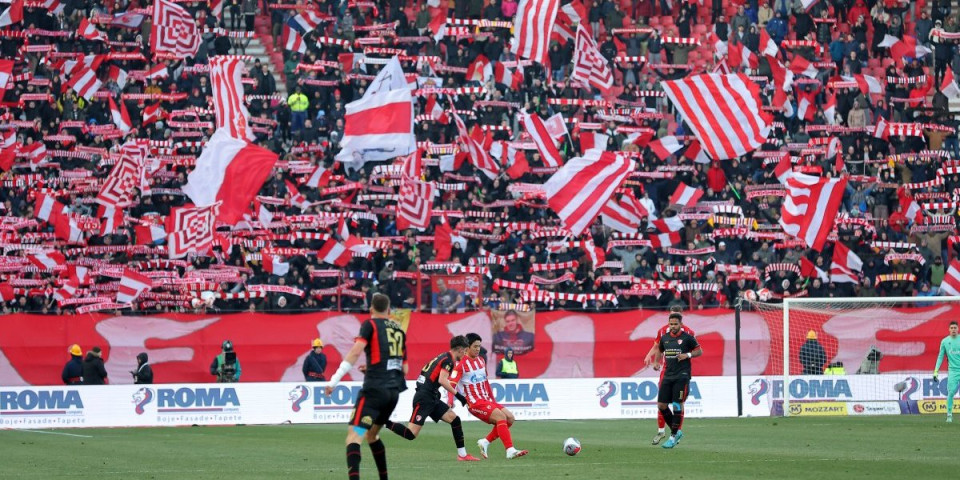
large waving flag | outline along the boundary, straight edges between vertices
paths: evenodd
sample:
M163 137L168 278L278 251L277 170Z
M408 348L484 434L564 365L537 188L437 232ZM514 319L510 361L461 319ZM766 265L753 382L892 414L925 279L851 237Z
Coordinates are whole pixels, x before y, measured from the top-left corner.
M759 87L743 74L702 74L678 80L662 82L665 93L680 113L710 157L714 159L727 159L739 157L760 147L764 142L770 131L767 120L761 116L761 106L759 100Z
M780 223L785 233L800 238L809 247L818 251L822 249L833 226L841 203L847 181L845 178L829 179L798 173L793 173L784 179L787 194L782 207Z
M242 76L246 69L245 65L241 57L233 56L215 56L210 59L211 92L213 96L217 130L226 130L230 136L239 139L254 140L255 136L249 127L248 120L250 116L244 102L244 91L242 83Z
M563 227L567 229L574 235L579 235L588 228L617 189L635 167L634 161L613 152L590 150L584 156L572 159L552 176L543 186L549 207L560 217Z
M409 154L416 150L416 140L413 132L414 124L414 114L411 91L407 88L381 92L347 104L346 109L344 132L341 142L341 152L337 155L338 160L349 163L353 162L361 164L367 161L382 161Z
M154 56L161 55L177 58L191 57L196 55L200 45L201 37L195 21L191 14L182 7L169 0L155 0L152 16L151 38L150 42Z
M560 5L560 0L521 0L514 18L513 38L511 42L510 50L519 57L530 59L542 64L546 64L550 39Z

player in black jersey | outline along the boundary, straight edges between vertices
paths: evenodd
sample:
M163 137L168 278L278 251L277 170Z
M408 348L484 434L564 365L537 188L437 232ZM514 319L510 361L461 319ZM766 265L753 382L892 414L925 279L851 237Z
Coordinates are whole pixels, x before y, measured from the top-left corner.
M658 408L671 430L671 437L663 444L663 448L673 448L683 436L680 426L683 416L683 403L686 398L692 373L691 358L700 356L703 352L695 337L682 329L682 314L673 311L668 318L669 333L662 335L658 344L658 350L665 356L665 368L658 395Z
M416 392L413 399L413 410L408 426L388 421L385 426L395 433L409 440L414 440L427 419L432 419L435 423L441 420L450 423L458 453L458 461L480 461L466 452L464 441L464 436L460 418L456 414L441 398L441 388L458 396L465 405L466 400L450 383L449 376L454 366L463 356L468 345L465 336L455 336L450 341L450 350L435 357L423 367L417 381Z
M361 442L366 439L373 455L381 480L388 478L385 448L378 435L381 428L388 420L396 406L400 392L406 388L405 377L407 370L406 358L405 333L400 325L389 318L390 300L385 294L375 294L371 301L371 318L364 321L354 345L347 354L326 388L326 395L331 395L334 388L351 369L363 351L366 355L366 367L363 386L359 393L350 421L346 441L346 453L349 479L358 479L361 459Z

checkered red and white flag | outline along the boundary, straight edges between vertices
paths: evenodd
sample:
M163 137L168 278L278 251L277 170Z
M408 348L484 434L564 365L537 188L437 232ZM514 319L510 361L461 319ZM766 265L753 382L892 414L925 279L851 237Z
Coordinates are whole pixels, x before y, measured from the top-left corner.
M132 198L133 188L141 188L144 183L144 160L150 145L144 141L133 141L123 145L120 150L120 158L105 181L95 201L102 205L122 208L129 205Z
M246 68L242 58L235 56L215 56L210 59L211 73L211 87L216 118L216 129L228 129L231 137L253 141L255 137L248 124L249 112L245 106L243 97L244 91L241 79Z
M397 223L400 230L412 227L426 228L429 224L436 187L433 182L423 182L410 178L403 177L400 189L400 199L397 207L398 211Z
M178 58L191 57L195 56L199 48L201 39L200 34L194 19L184 8L169 0L155 0L152 17L151 39L150 43L153 49L154 57L161 54Z
M582 83L596 88L605 94L609 92L613 85L613 74L606 59L600 53L596 42L587 29L581 23L577 31L574 57L574 67L571 78Z
M183 207L174 209L168 221L172 224L169 229L168 242L168 255L170 259L181 258L192 252L200 254L207 253L213 246L216 219L218 215L221 202L204 207L196 208Z

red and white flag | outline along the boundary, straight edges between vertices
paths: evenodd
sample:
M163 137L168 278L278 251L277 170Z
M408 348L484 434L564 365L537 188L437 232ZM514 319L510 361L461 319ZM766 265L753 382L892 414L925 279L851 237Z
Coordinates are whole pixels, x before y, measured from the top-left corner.
M535 113L529 115L526 111L521 111L522 119L524 127L536 145L545 166L552 167L559 167L563 164L563 160L557 147L539 115Z
M30 161L31 165L35 166L45 162L48 155L47 149L44 143L40 141L36 141L30 144L23 145L19 149L20 153Z
M160 103L154 103L156 104L149 105L143 108L141 116L142 124L145 126L167 118L167 113L162 108Z
M819 278L823 283L829 282L829 276L827 272L817 266L806 257L800 257L800 264L801 276L808 278Z
M195 21L191 14L182 7L170 0L154 0L152 15L152 23L150 44L155 55L162 54L180 59L195 56L200 47L201 37Z
M776 57L779 52L779 48L776 42L772 40L765 28L761 28L760 31L759 54L765 56Z
M609 93L613 85L613 75L606 58L601 55L596 42L582 23L577 30L575 49L573 60L574 66L571 78L583 84L597 88L605 95Z
M111 65L109 71L108 76L110 80L116 83L118 87L122 90L126 85L128 76L126 71L115 65Z
M589 19L589 12L586 6L579 0L575 0L560 7L556 19L553 31L553 37L564 45L569 40L574 40L578 26L581 25L588 29L588 33L592 36L588 21L583 21Z
M492 65L489 59L484 54L479 54L475 59L468 67L466 72L465 81L469 82L474 81L482 83L486 83L488 79L494 76Z
M168 255L170 259L182 258L189 253L206 254L213 246L216 220L221 203L218 202L212 205L196 208L186 207L174 208L168 219Z
M513 37L511 43L510 50L519 57L529 59L542 64L548 64L547 58L550 39L560 5L560 0L521 0L514 18Z
M404 230L410 227L424 229L429 226L436 189L434 182L423 182L410 178L402 178L399 194L400 198L397 207L397 230Z
M635 161L612 152L591 150L583 156L572 159L557 171L543 186L549 207L560 217L562 225L575 236L579 235L590 226L603 207L635 167Z
M242 81L242 75L247 70L241 57L235 56L215 56L209 59L210 67L211 89L216 119L216 131L223 129L232 137L237 139L253 141L255 136L248 123L250 115L245 105Z
M51 270L66 263L66 257L61 253L54 251L44 251L26 255L28 260L33 265L42 270Z
M290 51L297 52L301 54L306 54L306 45L301 35L296 31L291 28L288 24L284 24L281 40L281 44L285 50Z
M100 205L123 208L131 204L134 189L140 187L140 181L143 176L144 160L143 156L127 154L121 154L120 158L115 164L103 184L95 200Z
M54 227L54 233L56 238L63 240L69 243L82 243L83 239L83 230L80 229L78 223L71 215L64 214L60 214L53 217L51 221Z
M780 224L785 232L791 236L800 238L809 247L818 251L822 249L833 226L839 209L847 182L845 178L828 179L793 172L785 181L787 195L782 206Z
M673 81L660 82L667 96L690 127L710 157L719 160L739 157L760 147L770 132L768 121L760 115L762 110L759 100L759 87L743 74L720 75L716 74L702 74Z
M603 224L617 231L624 233L637 233L643 219L649 216L649 213L637 199L632 195L623 195L619 201L612 198L605 204L600 213Z
M947 68L940 86L939 88L942 93L949 99L960 97L960 87L957 85L952 69Z
M291 206L297 207L301 209L301 211L305 210L309 207L309 203L304 195L300 193L295 184L288 180L284 179L284 182L288 193Z
M39 219L50 223L52 218L63 213L66 206L55 199L54 195L38 194L35 199L34 216Z
M887 140L890 134L889 129L890 131L889 125L883 117L879 117L876 124L873 129L873 137L882 139Z
M141 245L159 244L168 237L163 225L152 224L146 225L138 224L134 226L134 231L136 239L136 244Z
M102 82L98 79L94 70L88 68L84 68L77 74L72 76L70 80L67 82L67 86L74 90L78 95L88 101L92 99L94 94L101 88Z
M671 205L681 205L685 207L689 207L695 205L703 195L703 191L697 188L691 187L680 181L678 187L672 195L669 201Z
M143 292L151 289L153 285L151 279L145 275L130 268L124 268L120 283L120 287L117 293L116 299L117 303L126 304L134 302Z
M580 133L580 138L579 136L581 154L585 154L588 150L595 149L605 150L609 139L608 135L590 131L585 131Z
M859 283L858 274L862 269L863 263L861 259L847 247L840 242L835 242L830 272L830 280L835 283Z
M652 152L661 160L666 160L671 155L683 148L683 144L674 136L666 136L649 143L648 145Z
M793 163L791 155L786 151L780 152L780 159L775 169L775 176L781 184L786 184L786 179L793 174Z
M907 189L901 187L897 190L898 200L901 210L906 217L915 224L919 224L923 223L924 213L922 209L912 194L908 193Z
M15 64L14 60L4 59L0 59L0 90L4 89L7 85L13 76L13 72Z
M128 111L124 102L122 100L119 108L112 97L108 97L110 111L113 122L117 127L120 130L125 134L130 132L132 128L132 122Z
M332 176L332 172L321 165L318 165L313 171L307 180L306 185L310 187L317 188L325 187L329 182Z
M317 257L328 263L341 267L345 267L350 261L354 254L364 254L369 252L370 248L360 240L352 236L348 236L343 243L337 241L333 239L328 240L317 252Z
M940 293L951 296L960 296L960 258L952 260L940 286Z
M798 89L796 92L798 102L797 113L797 118L807 121L812 121L816 110L817 110L816 101L816 97L819 92L819 88L811 91L804 89Z
M797 75L803 75L810 78L816 78L819 73L819 70L814 63L799 55L795 55L789 66L790 71Z
M276 154L264 148L230 136L228 129L217 129L197 160L195 169L188 175L188 183L182 189L198 207L205 207L220 204L218 220L231 225L243 219L243 214L248 212L251 202L269 176L278 159Z
M654 219L649 223L661 232L666 232L668 233L677 232L683 228L684 224L678 214L670 217L666 217L661 219Z
M10 7L9 7L0 14L0 27L3 27L19 23L23 21L24 0L13 0Z
M150 79L164 79L169 77L169 71L165 63L159 63L148 69L144 74L144 78L149 80Z
M103 32L99 30L86 18L82 18L77 31L77 35L88 40L101 41L107 41L108 39L107 35Z
M681 242L681 236L679 232L671 232L669 233L664 233L656 235L651 235L648 239L654 248L663 248L670 247Z
M858 74L851 76L840 76L845 81L854 81L857 83L860 90L864 95L879 94L883 94L883 86L877 78L869 75Z
M837 125L836 114L836 105L837 101L835 92L830 94L822 108L823 108L824 117L830 125Z
M431 119L445 125L449 123L449 116L439 104L436 95L428 95L424 109L424 113L430 116Z
M926 55L932 53L932 50L921 44L918 44L915 37L908 35L903 35L902 39L886 34L885 33L884 39L876 46L890 49L890 56L902 64L905 62L905 58L921 58Z
M340 142L341 150L336 159L346 163L363 163L367 161L381 161L412 153L416 150L416 139L413 132L414 120L411 91L407 88L391 90L368 96L347 104L343 137Z
M468 133L465 125L461 118L454 111L453 115L459 134L458 138L467 153L469 158L476 168L492 179L498 177L500 170L500 166L492 157L490 151L490 147L492 143L492 137L485 134L480 129L475 127L472 133Z
M521 66L515 69L505 67L503 62L498 62L494 68L494 76L496 83L503 85L512 90L518 90L521 86L524 79Z
M289 271L291 265L287 262L283 262L279 256L269 253L266 251L261 251L261 264L264 271L273 275L280 276L285 276Z

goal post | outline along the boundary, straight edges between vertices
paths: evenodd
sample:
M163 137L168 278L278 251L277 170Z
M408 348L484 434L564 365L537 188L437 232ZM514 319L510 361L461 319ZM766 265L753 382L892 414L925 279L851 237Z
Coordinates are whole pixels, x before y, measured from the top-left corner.
M886 297L812 298L785 298L782 303L749 302L750 310L761 315L768 325L770 352L768 364L763 372L744 372L749 380L763 385L752 389L755 398L764 395L772 415L824 415L917 413L918 408L945 408L936 403L943 399L933 394L939 391L932 381L932 372L941 339L947 335L949 320L960 320L960 297Z

